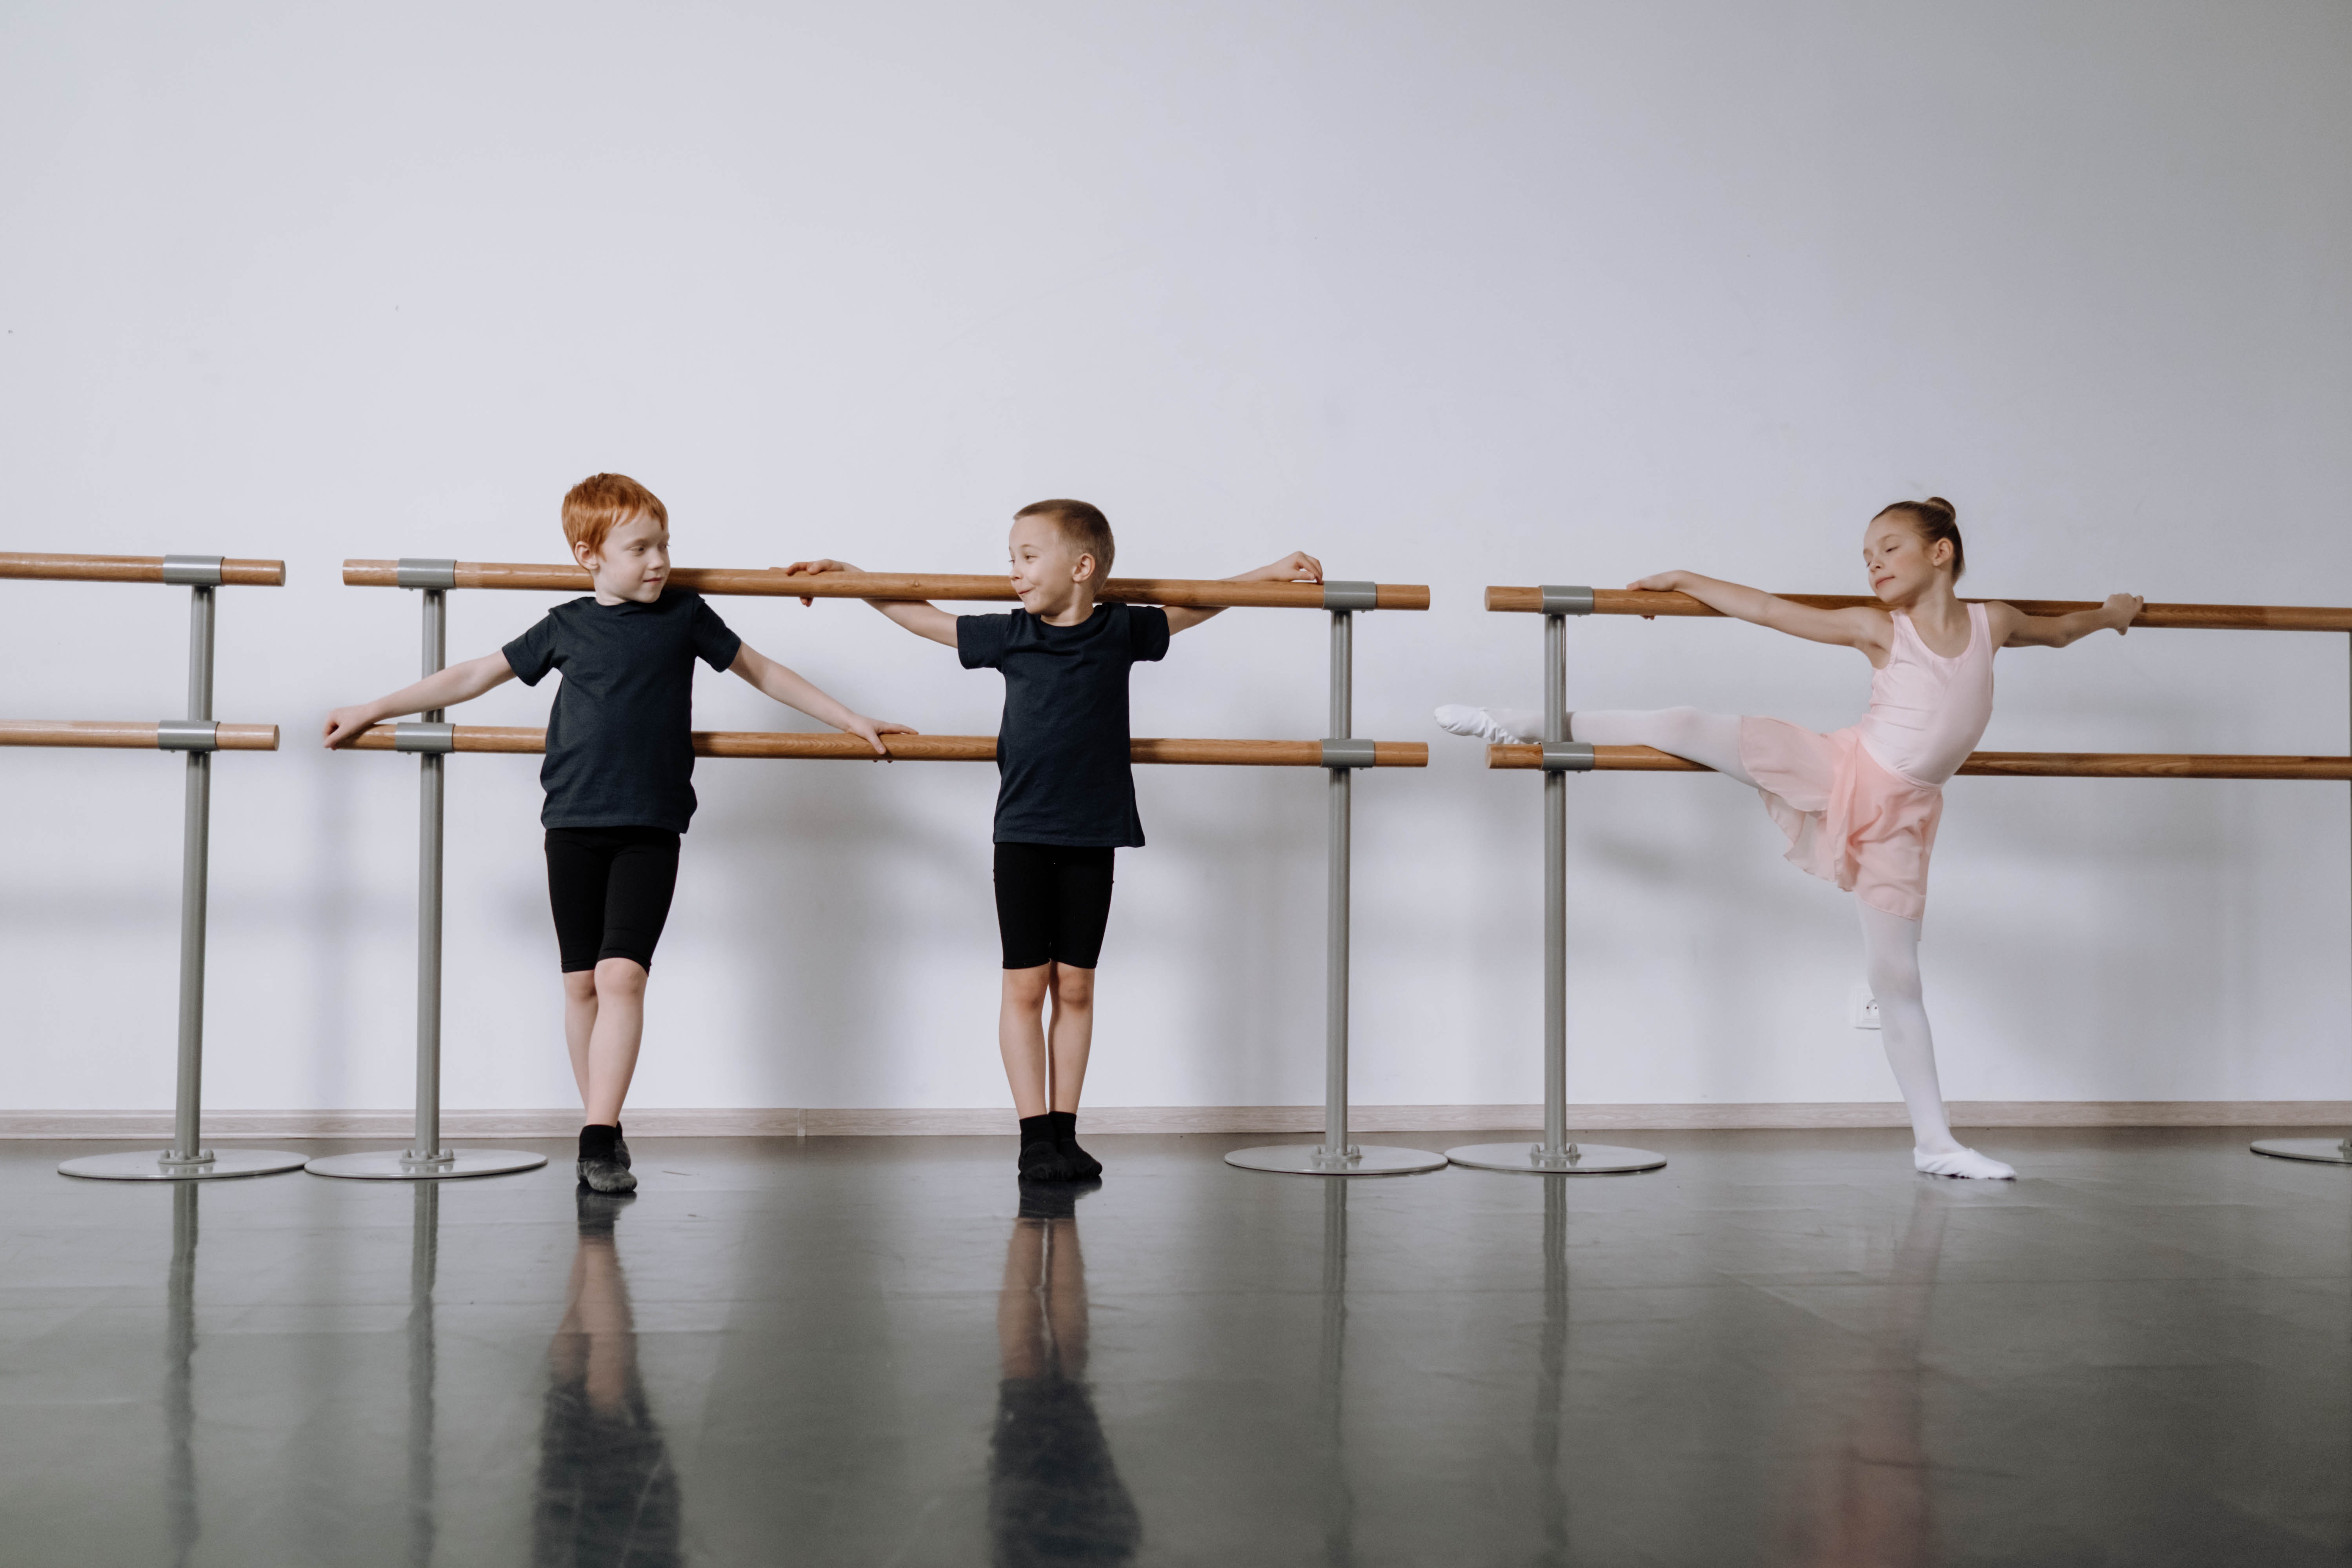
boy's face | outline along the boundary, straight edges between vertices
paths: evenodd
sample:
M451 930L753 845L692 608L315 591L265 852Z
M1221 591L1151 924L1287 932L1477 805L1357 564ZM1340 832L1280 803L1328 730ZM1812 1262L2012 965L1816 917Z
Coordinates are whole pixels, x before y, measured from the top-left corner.
M642 512L615 527L607 534L600 551L593 552L584 544L575 546L575 559L591 574L599 602L632 601L650 604L660 598L669 568L667 527Z
M1041 515L1015 519L1009 539L1009 568L1012 585L1026 611L1044 619L1069 612L1092 598L1095 563L1091 554L1078 550L1054 519Z

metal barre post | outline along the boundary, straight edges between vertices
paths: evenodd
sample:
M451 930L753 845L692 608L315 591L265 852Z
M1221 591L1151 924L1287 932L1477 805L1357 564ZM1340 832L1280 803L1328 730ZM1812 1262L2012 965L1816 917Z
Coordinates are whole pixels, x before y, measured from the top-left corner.
M299 1168L306 1156L289 1151L250 1150L211 1151L202 1147L202 1080L208 881L210 761L218 738L213 718L216 588L224 580L222 557L168 555L163 558L161 581L191 588L187 717L182 721L164 721L156 725L158 749L186 751L183 833L183 878L173 1144L165 1152L91 1155L60 1163L64 1174L117 1180L193 1180L275 1173Z
M1544 858L1545 889L1544 960L1544 1140L1539 1145L1508 1142L1461 1146L1446 1152L1453 1163L1477 1169L1542 1174L1626 1173L1664 1167L1665 1157L1644 1150L1570 1142L1566 1127L1567 946L1567 877L1566 772L1591 770L1590 748L1568 742L1566 700L1566 616L1593 614L1594 594L1590 587L1546 585L1538 590L1544 620Z
M1237 1167L1275 1173L1349 1176L1415 1173L1444 1168L1445 1158L1422 1151L1386 1145L1354 1145L1349 1142L1349 994L1350 931L1351 780L1352 769L1373 764L1373 747L1352 738L1352 616L1356 608L1375 608L1378 594L1372 583L1324 584L1325 601L1331 614L1330 737L1324 744L1324 761L1329 775L1327 855L1326 1123L1322 1142L1315 1146L1263 1146L1230 1152L1224 1160Z
M420 723L396 725L394 750L418 752L420 766L416 999L414 1141L408 1149L324 1156L310 1161L306 1169L317 1175L367 1180L425 1180L490 1175L536 1169L547 1163L547 1156L530 1151L446 1148L441 1142L439 1115L446 800L445 757L454 745L442 709L423 712ZM455 561L403 559L397 565L398 585L422 592L422 670L427 679L446 667L446 591L454 584Z
M2352 1164L2352 1134L2333 1138L2290 1138L2256 1141L2250 1145L2252 1152L2273 1157L2308 1162ZM2352 635L2347 635L2347 680L2352 682ZM2347 752L2352 754L2352 741L2347 741ZM2352 793L2352 785L2347 785L2347 793Z

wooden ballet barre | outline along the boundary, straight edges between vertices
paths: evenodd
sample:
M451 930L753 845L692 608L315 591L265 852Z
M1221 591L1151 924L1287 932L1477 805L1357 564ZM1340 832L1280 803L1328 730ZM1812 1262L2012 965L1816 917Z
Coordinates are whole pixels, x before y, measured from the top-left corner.
M166 556L124 556L60 553L0 552L0 578L14 579L187 584L188 579L166 575ZM283 561L222 558L219 563L219 584L247 586L282 586L286 579Z
M1153 764L1327 767L1325 742L1316 741L1138 738L1129 742L1132 763ZM877 760L861 737L837 732L694 731L691 737L696 756L717 758L834 760ZM478 753L530 754L544 752L546 731L541 728L448 725L448 745L439 745L426 733L442 726L378 724L353 740L352 749L372 751L429 750ZM996 741L992 736L887 735L882 738L894 761L994 762ZM1382 767L1426 767L1429 749L1424 742L1370 742L1370 761L1358 764Z
M1016 598L1005 575L843 573L789 576L781 569L677 568L668 576L673 584L709 595L923 601L1010 601ZM1427 610L1431 596L1427 585L1371 584L1371 603L1334 604L1327 591L1354 584L1197 580L1112 578L1097 593L1101 601L1205 608L1244 607ZM578 566L459 562L442 582L402 582L400 562L354 559L343 563L345 585L386 587L415 586L586 593L592 589L589 574Z
M165 724L152 721L0 721L0 746L165 750L276 751L278 747L278 728L273 724L203 724L211 732L212 745L192 744L197 721L168 721L176 733L167 737Z
M2150 603L2130 625L2153 628L2318 631L2352 631L2352 608L2337 607L2164 604ZM1643 616L1717 616L1721 614L1685 594L1594 588L1590 610L1573 609L1565 613ZM1493 586L1486 588L1486 608L1492 612L1545 613L1544 590L1539 586ZM2022 613L2038 616L2053 616L2101 608L2097 602L2002 599ZM1782 594L1776 596L1819 609L1880 606L1881 601L1870 596Z
M2352 781L2352 757L2263 755L1978 752L1957 771L1964 776L2215 779ZM1591 772L1624 771L1654 773L1702 773L1715 771L1689 760L1644 746L1593 746ZM1532 743L1489 745L1486 763L1490 769L1538 770L1543 766L1543 746Z

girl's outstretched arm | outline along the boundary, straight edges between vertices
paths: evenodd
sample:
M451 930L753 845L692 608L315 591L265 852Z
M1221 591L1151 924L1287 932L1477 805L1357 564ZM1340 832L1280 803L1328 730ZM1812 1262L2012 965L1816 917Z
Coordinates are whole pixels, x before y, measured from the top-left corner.
M2119 594L2109 596L2099 608L2056 616L2033 616L2001 602L1987 602L1990 628L1996 647L2063 647L2096 631L2112 628L2123 636L2144 607L2145 600L2137 595Z
M478 696L512 678L514 671L502 652L452 665L410 686L371 702L334 710L327 718L324 733L325 745L331 750L350 745L359 735L380 721L404 714L446 708Z
M879 736L886 733L917 734L913 728L895 722L873 719L852 710L789 668L768 658L744 643L729 668L766 696L844 731L862 737L882 761L891 760Z
M1685 571L1675 571L1646 577L1628 584L1631 590L1684 593L1727 616L1811 641L1859 648L1878 664L1888 648L1891 623L1885 611L1863 607L1826 610L1804 605L1751 587L1720 581Z

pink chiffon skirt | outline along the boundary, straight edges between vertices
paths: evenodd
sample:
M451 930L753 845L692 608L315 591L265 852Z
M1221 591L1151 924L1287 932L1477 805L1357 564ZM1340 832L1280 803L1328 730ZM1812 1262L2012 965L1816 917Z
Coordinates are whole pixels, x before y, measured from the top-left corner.
M1740 722L1741 763L1759 784L1765 806L1790 839L1787 859L1887 913L1915 921L1923 919L1929 860L1943 805L1942 790L1906 782L1878 763L1862 744L1853 728L1822 735L1780 720L1743 717Z

